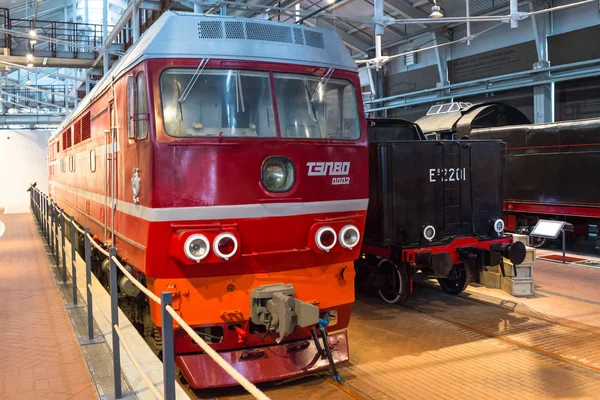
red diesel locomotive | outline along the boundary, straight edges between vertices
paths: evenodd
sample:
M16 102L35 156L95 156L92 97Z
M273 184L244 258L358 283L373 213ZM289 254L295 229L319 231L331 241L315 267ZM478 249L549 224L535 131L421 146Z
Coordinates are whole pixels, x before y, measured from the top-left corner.
M285 378L321 369L348 360L347 329L354 299L354 261L359 255L368 202L367 139L356 66L338 36L327 30L267 21L167 12L134 45L64 122L49 143L51 197L80 224L87 226L103 245L116 247L120 258L140 281L156 294L170 290L174 296L174 307L187 323L249 380L256 382ZM195 389L236 384L181 330L175 332L176 362L185 380ZM120 278L120 306L158 354L160 350L160 308L146 299L124 276ZM326 320L334 333L322 337L327 344L321 348L314 327ZM109 263L98 256L97 276L106 276Z

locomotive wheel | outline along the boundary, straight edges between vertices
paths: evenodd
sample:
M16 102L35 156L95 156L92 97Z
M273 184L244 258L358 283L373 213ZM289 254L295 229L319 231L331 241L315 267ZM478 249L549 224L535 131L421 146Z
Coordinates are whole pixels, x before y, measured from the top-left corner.
M443 290L447 293L453 295L457 295L461 293L465 290L468 285L470 281L471 275L470 269L464 264L454 266L450 277L446 278L438 278L438 281Z
M536 248L541 248L546 245L547 241L547 239L538 237L530 236L530 243L531 247Z
M381 259L376 270L376 287L381 298L388 304L398 304L403 302L406 298L408 294L408 276L406 266L402 264L398 265L392 261L387 259Z

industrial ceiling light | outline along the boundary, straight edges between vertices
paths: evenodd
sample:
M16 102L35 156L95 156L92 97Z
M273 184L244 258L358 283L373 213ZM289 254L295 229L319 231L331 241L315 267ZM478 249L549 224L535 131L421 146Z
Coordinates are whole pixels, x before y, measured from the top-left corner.
M26 57L28 62L32 62L33 60L33 54L31 53L27 53Z
M443 18L444 16L442 12L441 11L441 6L440 8L437 4L437 0L434 0L434 4L431 9L432 11L430 15L429 14L429 18Z
M32 28L29 32L29 36L32 38L35 38L37 36L37 32L33 29Z
M27 66L27 68L33 68L33 63L28 63Z

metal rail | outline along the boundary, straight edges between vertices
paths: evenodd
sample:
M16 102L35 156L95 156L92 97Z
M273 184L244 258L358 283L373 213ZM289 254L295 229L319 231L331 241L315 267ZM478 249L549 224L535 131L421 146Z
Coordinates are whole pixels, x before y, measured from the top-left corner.
M66 268L65 220L69 220L71 239L71 271L73 291L73 307L77 307L76 248L76 231L82 234L85 239L86 284L88 313L88 337L90 342L94 341L93 322L93 305L91 275L91 250L92 246L110 261L110 285L111 313L115 399L123 398L121 385L120 350L121 345L144 381L158 400L175 400L175 380L173 318L208 355L254 397L261 400L269 400L267 396L236 370L199 336L172 307L172 293L167 291L161 293L160 297L150 291L129 272L116 256L116 248L110 247L108 251L100 245L90 233L89 227L80 228L74 218L58 208L57 204L45 194L33 186L30 186L31 208L57 261L62 260L62 282L67 283ZM118 313L118 285L117 268L147 297L161 306L162 333L163 345L162 351L164 391L162 395L144 372L125 341L119 328ZM61 247L57 244L61 236Z

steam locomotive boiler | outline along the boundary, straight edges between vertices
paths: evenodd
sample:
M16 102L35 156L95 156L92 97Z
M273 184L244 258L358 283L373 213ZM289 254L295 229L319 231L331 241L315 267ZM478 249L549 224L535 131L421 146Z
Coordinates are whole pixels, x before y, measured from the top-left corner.
M368 199L367 142L356 64L335 32L315 28L260 20L168 12L155 22L80 104L49 142L51 197L104 245L116 247L118 256L136 278L156 294L165 291L173 292L173 307L189 325L241 373L254 382L286 378L323 369L348 360L347 329L354 299L354 261L359 255ZM192 388L220 387L237 384L179 328L175 332L176 363L182 375ZM120 276L120 306L158 355L161 349L159 305L149 302L124 276ZM96 274L105 282L109 261L96 252ZM332 335L319 328L325 346L320 345L315 328L328 324Z
M361 258L356 262L358 282L369 282L374 285L382 299L389 303L400 303L407 297L410 289L410 281L435 278L446 293L459 294L467 287L472 274L487 266L500 264L502 255L518 265L525 259L525 246L521 243L511 244L510 236L505 235L502 209L505 173L502 156L503 142L490 140L426 141L418 125L402 120L375 120L368 121L369 149L370 199Z

